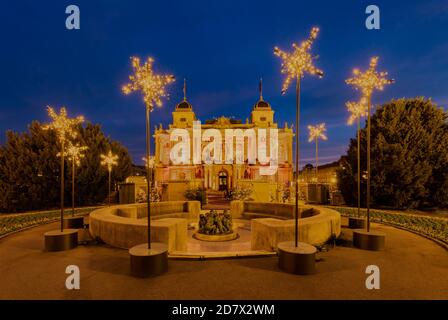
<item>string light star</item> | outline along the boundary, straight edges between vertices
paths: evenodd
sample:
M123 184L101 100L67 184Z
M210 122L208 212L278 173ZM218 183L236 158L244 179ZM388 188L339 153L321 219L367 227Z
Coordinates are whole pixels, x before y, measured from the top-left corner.
M59 114L50 106L47 106L47 111L49 116L53 121L46 125L42 126L43 130L53 130L56 132L61 148L59 155L61 159L60 180L60 232L63 232L64 228L63 224L64 212L64 189L65 185L64 180L64 169L65 147L66 141L70 141L70 139L75 139L77 135L77 126L83 122L84 120L83 116L79 116L75 118L69 118L67 115L67 111L65 107L61 107Z
M309 133L309 137L308 142L311 142L318 139L326 140L328 139L325 133L326 133L326 127L325 123L321 123L314 126L310 125L308 127Z
M175 77L173 75L165 74L156 74L153 70L152 66L154 61L151 57L148 58L144 65L141 65L139 57L131 57L132 65L134 72L129 78L130 82L122 87L122 92L127 95L135 91L142 91L143 96L146 107L146 157L149 158L150 152L150 114L153 110L154 106L162 107L162 99L169 96L166 90L167 85L175 81ZM150 197L148 195L147 200L147 216L148 218L147 229L148 249L151 249L151 219L149 219L151 215ZM149 167L147 165L146 176L148 194L151 194L151 177Z
M356 102L352 101L350 101L346 103L346 107L350 114L350 115L347 122L348 125L351 125L357 121L359 122L360 118L365 117L367 116L368 112L367 100L363 97L360 101Z
M101 160L102 158L101 165L106 166L109 172L111 172L113 167L114 166L118 165L118 159L119 159L118 155L113 154L112 151L109 151L108 154L101 154Z
M357 124L357 174L358 172L357 187L358 217L359 219L361 215L360 213L361 201L360 197L361 193L361 163L360 156L361 158L360 151L360 132L361 130L360 125L360 121L361 117L364 117L368 115L368 109L367 98L363 97L357 102L350 101L346 103L347 110L350 112L350 116L348 120L348 125L352 125L356 120Z
M69 141L65 151L64 153L64 157L67 157L68 160L78 166L80 165L80 160L85 156L84 152L89 148L86 146L81 146L78 144L73 144ZM57 152L57 157L61 157L61 152Z
M78 144L73 144L73 143L69 141L68 145L64 154L71 162L72 164L72 216L74 216L75 212L75 167L80 165L81 161L80 160L85 157L84 152L89 148L86 146L81 146ZM58 152L58 156L62 155Z
M155 158L154 156L150 156L149 158L149 162L147 162L147 158L146 157L142 157L142 159L145 163L147 165L144 165L150 167L148 168L153 168L155 163Z
M295 182L295 213L294 217L295 223L295 239L294 241L295 247L299 247L299 230L298 223L299 201L299 158L299 136L300 120L299 116L300 112L300 83L306 72L314 75L323 76L323 71L314 66L313 62L317 57L311 55L311 48L319 32L319 28L313 27L307 40L303 41L300 45L293 43L293 52L287 52L283 51L277 47L274 48L274 54L282 59L281 68L281 73L287 75L283 83L281 93L284 94L295 79L296 83L296 119L295 124L296 132L295 137L296 141L295 146L295 171L296 175Z
M358 68L353 70L353 77L346 80L346 84L353 86L356 90L360 90L362 93L362 99L365 99L367 106L367 179L366 194L367 198L366 203L367 208L366 221L366 231L370 233L370 201L371 159L370 153L371 141L371 100L373 91L377 90L382 91L386 85L394 83L396 81L387 78L388 73L384 71L379 73L376 69L379 57L372 57L370 61L370 66L365 72L361 72ZM360 166L359 162L360 157L359 150L360 149L359 142L360 138L359 119L358 121L358 213L359 215L360 201L359 199L360 195Z
M375 71L378 63L378 57L372 57L370 61L370 65L368 69L364 73L357 69L353 69L353 77L346 80L346 83L353 86L356 89L362 91L363 96L367 98L371 96L374 90L382 91L385 85L394 83L394 79L387 79L388 72L381 72Z
M79 116L75 118L68 118L67 113L65 106L61 108L59 114L50 106L47 106L47 111L49 116L53 121L48 124L43 126L43 130L54 130L57 134L59 141L62 143L71 138L72 139L76 138L77 132L76 127L84 121L84 116Z
M154 59L150 57L147 60L144 65L141 65L139 57L131 57L132 65L135 73L129 76L130 83L127 84L122 87L122 92L127 95L135 91L141 91L143 94L145 104L152 112L154 105L161 107L162 105L162 98L169 96L165 89L167 85L175 81L174 76L169 74L163 75L154 73L153 66Z
M111 200L111 174L113 166L119 165L118 164L118 159L119 159L118 155L113 154L111 150L109 150L108 154L101 154L101 165L106 166L108 170L108 204L110 208Z
M293 80L303 78L305 73L307 73L321 77L323 76L323 71L314 66L313 62L317 57L312 55L310 51L313 43L317 37L320 28L313 27L309 37L299 45L292 43L293 49L291 53L283 51L277 47L274 48L274 54L282 59L281 73L286 75L282 89L282 94L285 93Z
M82 146L78 144L75 144L69 143L66 153L67 158L77 166L81 165L80 164L80 160L85 157L85 156L84 152L89 149L88 148L87 146Z
M316 155L315 153L316 158L315 173L315 181L317 184L318 180L318 139L327 140L325 123L321 123L314 126L310 125L308 127L309 133L309 137L308 142L309 142L315 141L316 151Z

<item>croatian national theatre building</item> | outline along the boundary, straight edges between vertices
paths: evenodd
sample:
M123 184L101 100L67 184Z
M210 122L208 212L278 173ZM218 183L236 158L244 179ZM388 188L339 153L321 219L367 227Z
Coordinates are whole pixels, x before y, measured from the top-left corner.
M266 180L273 183L284 183L291 182L293 178L292 144L294 135L292 128L286 123L281 129L274 120L274 112L269 103L263 100L260 85L260 96L250 112L250 118L247 118L245 124L241 121L224 117L208 120L201 124L202 131L213 128L218 129L224 138L226 129L254 129L258 139L258 129L278 128L278 169L276 174L268 176L259 174L261 164L257 160L255 164L249 164L247 160L247 147L244 148L244 156L245 160L243 164L232 163L212 164L190 164L174 165L170 159L171 148L177 143L170 140L170 132L176 128L187 129L190 134L190 141L192 141L193 129L193 121L198 120L192 106L187 100L184 88L184 100L177 104L172 114L172 122L167 129L160 125L155 130L154 136L155 142L155 151L154 176L156 183L167 183L177 181L195 181L195 184L211 190L224 190L233 188L241 181ZM205 146L210 142L202 142L201 151ZM222 139L222 149L224 154L224 147L225 139ZM269 156L269 143L267 143L267 151Z

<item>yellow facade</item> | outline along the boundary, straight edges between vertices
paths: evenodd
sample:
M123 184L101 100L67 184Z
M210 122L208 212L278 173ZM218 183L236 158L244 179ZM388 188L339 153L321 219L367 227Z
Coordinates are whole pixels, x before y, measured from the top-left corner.
M255 180L263 180L275 183L286 183L292 181L292 154L293 132L286 122L284 128L279 128L274 119L274 112L269 104L264 101L260 93L260 99L252 108L250 117L244 122L225 117L221 117L201 123L202 132L207 129L218 129L224 138L226 129L250 129L254 129L258 142L258 129L262 128L266 129L271 128L278 129L278 169L276 174L268 176L262 176L259 171L261 166L257 159L256 164L248 164L247 155L247 138L245 138L244 159L244 164L236 164L235 161L231 164L224 163L220 164L205 164L203 160L201 164L190 164L174 165L170 158L171 148L178 142L170 141L170 133L176 128L185 129L190 133L190 141L193 141L193 121L198 120L192 106L186 98L176 106L172 114L173 121L168 128L163 128L161 124L155 131L154 135L155 141L155 180L158 184L178 181L188 181L207 189L216 190L227 190L237 186L239 182L249 182ZM222 158L225 159L225 139L222 139ZM201 142L201 151L209 142ZM266 151L269 156L270 146L267 142ZM191 154L193 154L193 145L191 145ZM235 142L233 154L235 154Z
M318 166L318 183L324 183L329 184L333 187L337 187L337 170L340 166L340 162L338 161ZM300 172L300 176L299 181L306 183L316 183L316 171L314 166L308 163Z

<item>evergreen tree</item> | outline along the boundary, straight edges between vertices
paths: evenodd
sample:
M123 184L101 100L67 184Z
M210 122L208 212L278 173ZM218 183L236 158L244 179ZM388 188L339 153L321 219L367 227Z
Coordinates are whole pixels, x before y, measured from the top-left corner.
M59 181L59 163L55 157L58 151L56 135L52 132L43 130L38 122L33 122L29 127L29 132L21 134L16 132L8 131L6 144L0 148L0 210L10 212L49 207L57 203L59 195L58 189L50 186L58 185Z
M132 163L130 157L126 148L116 141L112 141L103 134L100 125L96 124L87 123L86 127L80 127L79 132L79 138L80 142L89 148L84 159L82 160L81 165L77 170L76 179L78 188L77 197L80 204L83 205L98 203L104 201L108 193L108 169L100 165L100 155L106 153L111 149L114 154L118 155L118 165L112 171L111 179L112 191L117 183L124 181L126 177L130 175L132 170Z
M60 159L55 156L60 152L55 133L50 130L43 130L40 123L34 120L29 127L28 132L20 133L8 131L5 145L0 147L0 211L7 212L52 208L56 208L59 203ZM81 162L81 166L76 169L76 191L77 205L91 205L103 202L107 195L107 171L100 166L99 154L112 148L112 151L120 156L119 164L113 171L112 180L114 184L124 180L131 172L131 161L126 148L119 143L106 137L99 126L88 123L85 127L79 126L78 142L89 146L86 156ZM71 194L71 164L67 162L65 168L66 183L65 187L66 205L70 204Z
M372 156L372 201L375 206L386 206L396 208L409 208L425 206L433 206L444 207L448 206L448 136L447 113L437 106L430 100L421 98L393 100L377 109L371 120ZM357 165L356 158L357 139L351 139L348 151L342 162L343 167L338 172L340 190L348 204L356 204L356 187ZM366 171L366 132L363 128L361 136L361 158L362 172ZM365 206L365 188L362 188L362 199ZM362 186L366 183L362 179Z

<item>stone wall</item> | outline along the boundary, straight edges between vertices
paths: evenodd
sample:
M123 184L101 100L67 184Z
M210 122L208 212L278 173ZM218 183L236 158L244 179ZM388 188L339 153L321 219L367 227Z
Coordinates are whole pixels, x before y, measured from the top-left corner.
M189 189L195 189L203 187L203 180L199 179L193 179L191 180L173 180L162 184L162 201L186 201L185 192Z
M252 191L251 197L250 197L252 201L262 202L266 202L270 201L271 197L275 197L277 185L265 180L245 180L241 179L236 183L240 186L250 187Z

